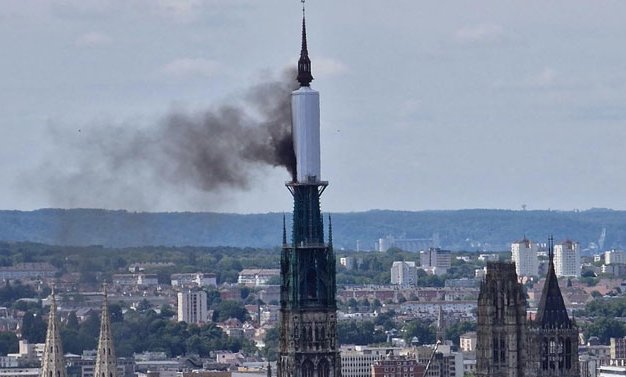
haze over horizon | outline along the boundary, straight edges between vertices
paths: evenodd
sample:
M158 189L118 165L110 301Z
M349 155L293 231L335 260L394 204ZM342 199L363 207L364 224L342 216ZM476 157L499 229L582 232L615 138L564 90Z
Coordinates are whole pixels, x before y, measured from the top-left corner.
M626 53L621 47L626 3L615 1L500 2L492 0L454 4L421 4L407 0L395 1L393 6L382 6L380 2L315 0L307 2L307 26L315 89L321 94L322 140L322 176L331 183L322 198L324 209L331 212L364 211L375 208L398 210L434 210L482 208L566 210L596 208L626 209L622 188L626 186L623 149L626 138ZM113 143L127 133L134 135L148 132L172 112L193 114L225 104L244 104L248 88L279 75L286 67L295 65L300 45L300 2L237 0L132 0L121 3L111 0L75 0L30 2L7 0L0 9L0 39L6 53L0 63L0 149L0 208L17 209L88 207L150 211L209 211L251 213L291 211L291 197L282 184L290 177L283 168L259 167L252 172L251 184L243 189L227 187L207 192L188 184L164 183L132 163L117 174L103 173L104 164L94 164L89 182L82 171L86 155L102 146L97 141L100 135ZM70 188L88 182L83 195L69 195Z

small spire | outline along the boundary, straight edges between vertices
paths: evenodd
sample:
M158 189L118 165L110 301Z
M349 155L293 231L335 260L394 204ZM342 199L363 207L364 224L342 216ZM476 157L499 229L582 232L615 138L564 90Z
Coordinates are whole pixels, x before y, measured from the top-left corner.
M48 326L40 376L45 377L53 376L56 377L66 377L67 373L65 367L65 363L58 322L56 314L57 309L55 293L55 288L53 285L51 295L51 302L48 322Z
M303 7L302 30L302 35L301 50L300 57L298 63L298 70L297 81L300 83L301 87L309 87L310 83L313 79L311 71L311 62L308 55L308 51L306 35L305 10L305 0L302 0Z
M539 302L535 321L540 324L543 328L572 328L572 322L570 321L558 282L553 261L554 255L554 240L551 234L548 240L549 263L547 275L544 284L542 295Z
M549 262L552 266L553 265L554 251L554 242L553 237L554 236L550 235L548 241L548 250Z
M100 333L96 358L96 363L94 369L94 377L116 377L117 373L117 361L115 355L113 342L108 304L108 299L107 284L103 283L103 298Z

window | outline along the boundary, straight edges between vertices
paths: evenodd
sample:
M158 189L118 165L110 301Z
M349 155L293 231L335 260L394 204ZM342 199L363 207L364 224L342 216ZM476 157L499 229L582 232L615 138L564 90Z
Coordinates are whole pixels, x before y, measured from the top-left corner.
M313 363L309 360L305 360L302 365L301 368L301 376L304 377L313 377L314 373L314 368Z
M325 359L323 359L319 362L318 367L318 377L330 377L330 367L328 361Z

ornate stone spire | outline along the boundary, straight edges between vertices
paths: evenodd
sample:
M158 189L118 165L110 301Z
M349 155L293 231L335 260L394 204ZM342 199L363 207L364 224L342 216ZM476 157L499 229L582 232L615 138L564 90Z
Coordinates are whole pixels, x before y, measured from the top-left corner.
M102 309L100 335L98 345L96 362L94 370L94 377L116 377L117 366L111 330L110 317L108 307L108 303L107 288L105 283L104 288L104 297Z
M64 356L56 313L57 308L56 303L54 286L51 295L51 302L49 315L48 326L40 376L43 377L67 377L65 366Z
M306 35L305 11L304 4L305 0L302 0L303 6L302 33L301 51L300 56L298 63L298 71L297 80L302 87L308 87L313 79L311 71L311 62L308 55L308 51Z
M549 267L535 320L530 322L530 326L527 329L528 358L523 376L544 377L554 376L567 377L580 377L578 354L579 330L574 321L569 318L564 301L559 287L554 264L554 243L551 235L549 241Z
M571 328L572 324L569 318L559 285L555 270L554 261L554 242L552 236L549 237L549 265L548 272L539 304L535 321L540 324L543 328Z

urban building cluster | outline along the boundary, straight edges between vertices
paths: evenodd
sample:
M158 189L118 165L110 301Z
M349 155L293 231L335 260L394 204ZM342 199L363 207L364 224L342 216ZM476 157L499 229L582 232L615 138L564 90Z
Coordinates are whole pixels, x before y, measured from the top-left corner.
M240 270L236 284L218 284L216 275L202 272L170 274L170 284L163 284L155 269L177 267L168 263L132 263L125 274L112 274L110 287L102 292L84 292L77 276L56 276L58 270L50 264L26 263L0 268L0 279L30 281L40 289L53 283L57 288L50 294L45 344L30 344L21 338L18 352L0 357L0 377L229 377L239 374L285 377L548 377L587 377L626 376L626 338L612 338L609 345L601 345L589 338L585 343L571 310L592 301L592 293L580 284L583 267L579 243L569 240L541 245L524 238L511 245L511 263L497 254L458 255L440 248L437 233L428 239L380 238L374 249L382 253L394 248L419 253L419 261L398 260L391 263L389 285L337 285L337 259L334 251L331 219L322 217L320 199L328 184L321 176L319 94L309 86L313 79L306 37L306 24L303 12L297 79L299 86L290 96L295 163L292 180L286 184L295 201L290 241L284 220L279 269L247 268ZM274 363L260 356L260 352L232 352L227 349L213 350L208 358L190 354L172 358L160 351L137 353L127 358L116 358L109 301L122 302L127 310L137 310L145 304L158 308L176 307L167 325L198 327L212 323L230 339L247 339L259 350L269 351L267 333L278 327ZM61 318L70 310L80 322L97 311L101 320L97 349L84 351L82 355L64 354L60 328ZM368 322L375 332L386 336L376 344L340 345L339 328L349 322L358 333ZM210 310L209 295L244 305L245 316L221 318ZM587 271L622 274L626 258L621 250L606 251L603 266L587 266ZM0 326L7 331L19 334L23 327L16 309L0 308ZM339 266L347 271L358 270L364 260L348 255L339 258ZM469 262L482 266L469 270L469 276L449 277L459 266ZM405 334L410 325L425 327L421 332L427 339ZM440 286L421 286L424 279L446 279ZM393 328L377 322L378 317L401 328ZM450 335L465 324L474 329ZM610 295L608 282L599 295Z
M523 239L512 243L511 248L512 260L515 264L517 275L521 277L534 277L542 275L540 271L546 272L547 262L545 259L541 263L539 257L541 256L545 257L547 252L545 244L539 244L524 237ZM577 278L581 276L581 251L579 243L571 240L566 240L562 242L554 245L554 264L557 277L568 277Z
M510 258L506 253L456 253L432 247L416 254L416 261L395 261L390 268L389 285L338 285L335 297L340 305L336 311L336 324L376 322L378 317L391 313L398 324L419 320L437 327L437 342L425 345L420 339L406 340L400 328L386 333L386 346L339 344L341 374L345 376L359 376L406 374L423 375L429 362L428 376L460 376L472 373L477 376L483 367L480 360L488 353L493 357L495 349L506 352L498 357L498 364L511 359L509 343L514 341L503 329L518 326L518 339L524 339L524 359L529 366L533 356L529 353L539 334L546 334L546 328L531 326L548 313L561 313L555 317L563 319L566 312L569 322L545 325L550 328L567 329L583 319L572 320L571 310L582 309L593 300L592 292L607 296L619 291L621 279L602 278L597 286L589 287L578 277L557 275L558 245L554 245L551 264L547 246L524 240L512 243ZM174 308L172 321L199 324L214 323L229 337L249 340L263 350L266 334L280 324L281 269L244 268L240 272L236 284L218 284L216 275L209 273L171 273L170 284L159 283L155 268L172 268L176 266L146 266L134 264L131 273L112 275L107 297L109 302L121 303L131 311L145 299L154 309L165 305ZM115 377L141 376L149 371L167 377L185 376L190 373L236 373L240 370L266 375L269 367L257 356L223 350L191 363L180 358L170 358L161 353L136 354L132 357L117 357ZM104 311L102 293L85 290L79 281L58 273L50 264L29 264L3 269L12 283L19 281L38 287L56 284L55 306L58 320L64 321L72 311L82 323L92 314ZM613 338L610 344L599 344L597 339L584 339L580 328L571 327L568 340L578 347L578 357L572 355L565 364L581 371L581 376L600 376L607 371L626 370L626 338ZM34 365L45 359L45 344L31 344L21 339L18 353L0 357L1 376L40 375L42 370ZM229 318L215 322L209 303L209 294L242 303L248 314L248 321ZM70 376L93 377L98 350L87 350L81 355L64 354L64 364ZM610 250L598 256L580 257L582 272L592 270L600 274L604 266L621 266L626 258L621 250ZM529 280L517 274L518 263L502 264L499 260L516 259L516 249L525 255L535 248L538 272L544 271L548 279L535 275ZM21 319L12 308L0 308L0 330L19 333ZM360 269L364 256L345 254L337 258L337 267L346 273ZM471 274L458 279L436 274L434 267L454 271L453 265L477 266L467 269ZM477 323L475 329L450 338L446 330L462 323ZM444 276L443 286L421 286L420 282L430 276ZM563 304L559 310L540 308L559 299ZM493 317L487 330L481 324L484 312ZM518 292L503 290L497 285L523 289L524 297ZM249 291L258 301L243 300L243 291ZM545 299L545 293L554 293L558 287L557 299ZM484 294L489 290L499 292L498 299ZM481 348L485 338L491 339L489 349ZM495 303L505 303L504 308L490 307ZM497 317L509 321L497 326ZM494 334L506 343L494 343ZM278 366L272 363L270 368L275 374ZM69 299L77 294L82 298L77 301ZM555 338L566 338L564 334L556 333ZM564 342L555 346L559 349L566 346ZM512 311L512 307L520 308L521 312ZM554 272L548 275L552 264Z
M426 273L433 275L444 275L451 266L451 252L448 250L443 250L439 248L430 248L419 251L419 265L414 261L399 261L393 262L391 269L391 283L403 286L412 286L417 284L418 270L422 270Z

